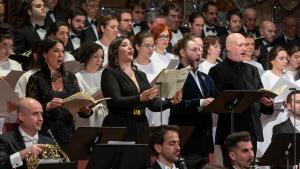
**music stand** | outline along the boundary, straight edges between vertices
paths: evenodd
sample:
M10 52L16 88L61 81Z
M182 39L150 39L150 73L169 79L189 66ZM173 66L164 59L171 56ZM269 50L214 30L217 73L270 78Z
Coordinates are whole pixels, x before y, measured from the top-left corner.
M76 131L72 138L71 142L67 148L66 147L66 152L71 160L88 160L91 155L96 144L102 143L106 143L109 141L120 141L124 140L124 137L127 130L126 127L78 127Z
M71 161L73 162L67 162L53 163L49 163L39 164L37 168L38 169L77 169L77 162Z
M274 136L271 143L264 154L259 160L258 165L261 166L273 166L286 167L299 164L300 160L300 154L298 146L296 148L296 154L294 154L294 148L295 144L294 139L294 133L285 133L283 134L279 134ZM296 135L296 145L298 144L299 146L300 142L300 135L298 132ZM297 160L295 162L294 158L295 159ZM294 155L296 155L296 159L295 157Z
M87 166L87 169L138 169L146 167L149 163L149 148L147 144L98 144L95 148L92 156Z
M235 132L234 131L234 114L236 113L240 113L244 112L250 108L253 104L255 102L262 97L276 97L276 94L273 93L269 91L262 90L258 91L240 90L225 90L211 103L207 106L203 108L205 112L218 113L230 113L231 125L231 133Z

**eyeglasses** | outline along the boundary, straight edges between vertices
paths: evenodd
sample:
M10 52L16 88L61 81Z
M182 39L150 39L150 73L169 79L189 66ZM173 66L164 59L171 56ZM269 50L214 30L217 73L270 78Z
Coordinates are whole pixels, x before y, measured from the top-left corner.
M4 44L0 44L0 49L7 49L12 51L15 50L15 47L10 45Z
M165 40L169 39L170 38L169 35L163 34L165 35L160 35L159 34L158 39Z
M156 46L153 44L142 44L143 47L148 48L155 49Z

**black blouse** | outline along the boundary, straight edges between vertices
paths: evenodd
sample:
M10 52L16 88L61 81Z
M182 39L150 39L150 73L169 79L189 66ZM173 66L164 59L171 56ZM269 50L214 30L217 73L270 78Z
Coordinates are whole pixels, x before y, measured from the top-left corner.
M72 114L66 109L62 107L55 108L48 111L46 111L46 107L47 103L51 101L54 98L65 98L80 91L80 89L75 75L69 72L64 72L63 77L63 84L64 88L63 91L54 91L52 87L52 82L46 77L44 75L41 71L38 71L29 78L28 83L26 89L26 97L30 97L36 99L42 104L44 112L43 116L44 120L41 132L44 135L48 135L47 131L49 128L57 141L59 145L64 146L68 144L75 130L74 122Z

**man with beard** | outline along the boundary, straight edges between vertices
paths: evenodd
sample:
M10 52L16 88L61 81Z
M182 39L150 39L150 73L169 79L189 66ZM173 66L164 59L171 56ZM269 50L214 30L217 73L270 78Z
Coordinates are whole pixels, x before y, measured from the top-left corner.
M172 169L176 169L175 162L179 161L180 152L180 148L179 131L179 127L175 126L162 125L154 129L151 133L149 137L149 145L150 147L157 157L157 159L154 163L152 167L152 169L165 169L167 168Z
M14 34L15 53L20 54L28 51L32 49L36 42L45 38L46 32L46 28L44 24L44 19L46 15L45 5L43 1L44 0L29 0L25 2L25 10L27 17L27 21L23 22L26 23L21 27L16 30Z
M71 52L77 49L81 45L82 41L81 35L84 28L84 26L86 19L86 14L84 10L80 8L76 7L78 8L74 8L70 9L68 16L69 32L69 36L67 44L66 43L65 51Z
M229 169L249 169L254 161L254 156L253 147L251 141L250 134L247 132L235 132L237 133L233 133L227 137L224 144L227 152L227 154L231 162Z
M38 134L41 128L43 121L43 109L41 104L37 100L30 98L23 98L17 106L17 112L19 124L19 128L14 131L4 134L0 136L0 169L21 168L27 168L25 164L25 158L31 153L38 156L42 151L42 149L46 147L46 144L54 144L53 140L47 137Z
M193 126L194 128L189 139L187 141L183 147L181 153L187 161L194 161L192 162L197 164L186 164L191 167L201 168L205 164L209 162L209 153L213 153L214 150L212 132L212 117L211 113L203 111L203 107L205 107L213 101L216 94L215 88L212 79L207 75L203 73L198 71L198 66L202 55L203 47L203 43L200 37L191 36L187 36L182 39L178 41L174 48L174 54L180 56L180 63L178 67L179 69L185 67L190 66L193 68L190 72L186 80L182 90L182 101L178 104L172 107L170 113L169 123L181 126Z
M218 11L217 5L215 2L209 1L202 7L202 13L204 17L205 22L204 27L204 32L203 32L205 37L209 35L214 35L218 36L223 34L226 30L218 25L217 15Z
M252 90L256 91L264 87L263 86L257 68L249 64L242 62L242 58L246 53L246 40L244 36L239 33L232 33L227 36L226 42L226 46L227 56L224 61L218 64L210 69L209 74L213 79L217 89L220 93L226 90ZM256 152L256 141L263 141L262 125L260 119L261 113L268 114L273 114L273 101L268 98L262 97L249 108L249 109L242 113L234 114L234 131L248 131L251 135L252 143L254 148L254 152ZM229 161L225 152L224 147L224 141L226 137L230 134L231 130L231 121L230 114L224 113L218 115L218 122L216 132L216 144L219 144L221 147L223 155L223 163L225 167L230 167Z
M120 36L128 37L134 35L132 25L133 22L131 12L128 10L122 10L118 13L117 18L119 22L119 33L118 31L119 36Z

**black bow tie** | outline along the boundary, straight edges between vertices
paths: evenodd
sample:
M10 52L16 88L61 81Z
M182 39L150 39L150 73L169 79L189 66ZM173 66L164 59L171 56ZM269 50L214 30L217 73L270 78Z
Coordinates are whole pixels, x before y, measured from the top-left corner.
M266 48L273 47L273 44L266 43L266 45L265 43Z
M55 14L54 11L50 10L47 12L48 15L53 14L54 15Z
M76 34L78 35L72 34L71 36L71 40L72 39L76 38L81 39L81 34Z
M216 32L216 28L214 27L207 27L206 30L206 32L213 31L211 32Z
M289 43L294 41L294 39L286 39L286 43Z
M250 34L256 34L256 30L248 30L247 33Z
M41 25L41 26L36 24L35 26L35 30L41 29L45 29L45 25Z
M93 20L91 20L91 24L95 24L93 25L97 26L97 21Z
M176 34L178 31L178 29L174 30L171 31Z
M141 28L141 23L136 23L132 25L134 26L132 27L135 27L140 26Z

